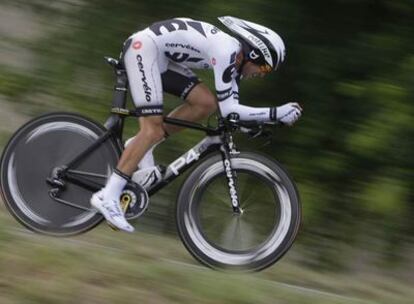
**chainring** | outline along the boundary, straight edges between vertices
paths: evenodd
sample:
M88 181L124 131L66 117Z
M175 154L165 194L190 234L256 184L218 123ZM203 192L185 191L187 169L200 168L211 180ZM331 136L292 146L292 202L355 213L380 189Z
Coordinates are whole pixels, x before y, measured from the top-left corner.
M142 186L134 182L130 181L126 186L121 194L120 199L121 206L125 214L126 219L129 220L137 218L143 214L146 210L148 208L149 200L148 194Z

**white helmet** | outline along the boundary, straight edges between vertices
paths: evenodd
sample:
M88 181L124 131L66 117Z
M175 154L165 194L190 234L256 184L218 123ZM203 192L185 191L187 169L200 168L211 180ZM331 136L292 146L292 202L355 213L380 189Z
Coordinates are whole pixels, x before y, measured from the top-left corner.
M260 64L268 64L275 71L280 63L283 62L285 55L285 46L280 36L270 29L252 22L229 16L217 17L223 24L245 42L249 47L247 54L248 60Z

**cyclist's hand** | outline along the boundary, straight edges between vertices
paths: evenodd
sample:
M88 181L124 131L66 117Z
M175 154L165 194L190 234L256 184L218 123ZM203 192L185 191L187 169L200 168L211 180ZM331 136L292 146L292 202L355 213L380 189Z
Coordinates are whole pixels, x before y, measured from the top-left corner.
M297 103L291 102L293 103L288 103L279 107L277 107L277 120L283 124L290 126L294 124L300 117L303 111L300 105Z

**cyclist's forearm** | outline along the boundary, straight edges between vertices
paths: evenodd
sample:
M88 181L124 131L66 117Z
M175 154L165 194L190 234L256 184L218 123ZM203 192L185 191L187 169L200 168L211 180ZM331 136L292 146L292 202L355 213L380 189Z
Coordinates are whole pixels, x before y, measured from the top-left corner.
M259 121L265 122L270 121L275 121L277 112L275 107L251 107L243 105L232 103L220 103L220 110L223 117L227 117L229 114L236 113L238 117L238 119L246 121L254 120Z

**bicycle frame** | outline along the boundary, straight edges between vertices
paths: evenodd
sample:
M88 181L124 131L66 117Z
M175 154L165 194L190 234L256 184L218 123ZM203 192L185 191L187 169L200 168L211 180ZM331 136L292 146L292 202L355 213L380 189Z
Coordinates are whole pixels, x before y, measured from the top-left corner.
M128 80L125 69L117 60L110 58L106 58L108 62L114 67L116 76L116 82L112 104L111 116L106 120L105 125L107 131L90 146L66 164L60 167L55 169L52 175L48 180L49 184L56 187L50 190L52 198L61 203L76 207L83 209L87 208L68 202L62 200L58 198L59 191L63 188L64 180L66 180L93 192L100 190L104 185L89 178L106 180L107 176L97 174L89 172L78 171L73 168L106 141L112 137L117 142L120 147L123 147L122 138L124 123L124 119L129 116L136 117L141 116L135 111L131 111L125 108L128 88ZM170 124L189 128L205 132L208 135L196 145L167 166L161 180L157 181L148 191L149 196L153 194L164 187L205 156L215 151L220 151L223 159L223 165L225 169L229 187L229 192L234 212L240 213L239 202L237 192L237 179L231 167L231 156L238 153L235 149L232 139L231 128L227 125L223 119L219 118L219 125L215 128L207 127L200 124L182 120L165 117L164 122Z

